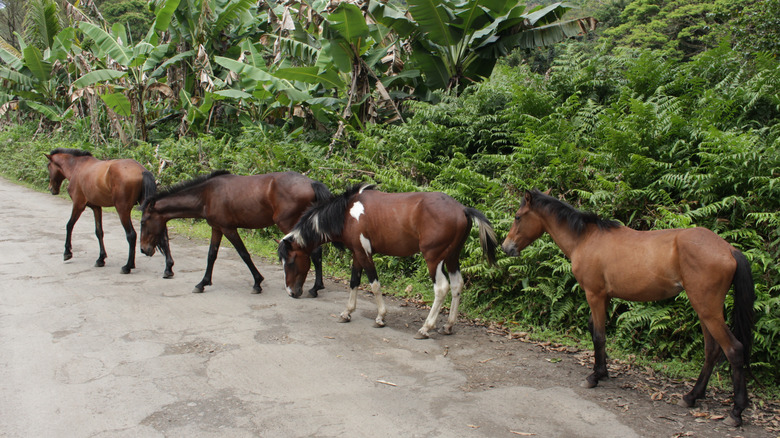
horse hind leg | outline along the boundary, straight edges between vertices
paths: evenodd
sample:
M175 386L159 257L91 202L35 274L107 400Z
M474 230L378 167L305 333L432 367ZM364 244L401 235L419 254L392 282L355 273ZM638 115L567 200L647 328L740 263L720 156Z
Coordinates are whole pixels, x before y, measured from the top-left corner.
M464 284L462 276L459 270L454 271L456 272L450 272L449 275L451 294L451 300L450 311L447 323L444 326L441 332L446 335L450 335L453 333L452 328L457 321L458 315L458 309L462 291Z
M722 350L709 331L704 324L701 325L704 338L705 354L705 360L699 376L694 386L689 393L683 396L678 405L685 407L693 407L698 399L704 398L707 385L714 367L721 356Z
M104 267L107 255L104 244L104 233L102 223L102 211L101 207L91 207L93 211L95 223L95 233L98 240L99 246L99 256L95 263L95 267Z
M124 208L117 205L117 211L120 212L120 221L125 231L129 248L128 257L126 265L121 268L121 273L126 274L131 273L131 270L135 268L135 255L137 235L132 223L130 212L131 207Z
M372 289L377 307L377 315L375 321L375 327L381 328L386 326L384 320L387 312L383 297L379 280L375 268L372 266L366 269L366 273Z
M233 245L242 259L249 269L254 279L254 283L252 293L254 294L258 294L262 292L261 282L265 279L259 272L251 259L251 257L242 240L237 230L230 229L224 231L224 234Z
M415 339L426 339L429 337L428 332L435 327L444 299L449 288L449 284L443 270L443 260L436 267L431 276L434 283L434 302L428 315L422 327L420 328L415 336Z

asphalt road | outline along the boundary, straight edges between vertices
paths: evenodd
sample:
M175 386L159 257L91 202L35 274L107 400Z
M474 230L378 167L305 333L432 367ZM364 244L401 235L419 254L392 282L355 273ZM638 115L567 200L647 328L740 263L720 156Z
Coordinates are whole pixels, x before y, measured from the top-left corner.
M75 227L72 260L62 262L65 228L70 212L70 200L30 190L0 179L0 408L0 437L469 437L566 436L613 437L654 436L656 430L590 398L577 384L588 372L583 368L571 375L554 370L519 383L508 376L532 372L528 364L548 364L522 343L506 344L481 329L456 325L456 334L421 341L412 339L426 311L390 301L387 328L373 328L374 300L362 293L351 324L337 324L336 317L347 303L347 286L329 280L319 298L293 300L283 291L281 266L274 263L257 263L265 278L263 294L251 295L251 276L232 248L222 248L214 270L214 284L202 294L191 294L205 267L206 244L174 235L171 245L176 264L174 279L162 279L163 260L160 255L150 258L137 254L137 268L130 276L119 273L128 251L123 231L114 212L103 214L108 259L104 268L92 267L98 251L91 211L87 210Z

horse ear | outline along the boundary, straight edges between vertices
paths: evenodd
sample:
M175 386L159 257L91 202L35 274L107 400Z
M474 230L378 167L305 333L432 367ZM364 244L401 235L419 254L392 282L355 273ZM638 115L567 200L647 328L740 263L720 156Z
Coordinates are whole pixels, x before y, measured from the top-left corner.
M546 195L548 195L549 196L551 192L551 188L548 188L547 190L542 193Z
M524 203L528 205L530 205L532 197L532 196L531 192L527 190L524 194Z
M50 162L52 159L52 155L51 155L44 153L44 154Z

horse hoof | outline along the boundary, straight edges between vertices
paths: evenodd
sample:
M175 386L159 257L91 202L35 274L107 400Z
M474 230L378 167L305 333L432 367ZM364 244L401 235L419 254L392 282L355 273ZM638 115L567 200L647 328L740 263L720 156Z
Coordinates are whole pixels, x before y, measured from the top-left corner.
M72 257L72 253L65 253L63 256L63 260L66 261L71 259Z
M735 427L739 427L742 425L742 421L741 417L738 417L731 413L730 412L728 417L724 419L724 423L728 426Z
M167 279L173 278L174 277L174 273L172 272L165 272L162 278Z
M695 405L695 401L691 403L687 402L684 397L677 403L677 405L686 408L690 408L694 406Z
M313 298L319 297L318 296L318 294L317 289L312 288L312 289L308 291L309 296Z
M345 318L344 316L340 316L338 322L341 323L349 323L351 321L351 317L347 317Z
M385 327L385 322L383 321L375 321L374 326L376 328L381 328Z
M593 388L597 386L597 383L592 383L587 380L581 383L580 386L584 388L589 388L587 389Z
M424 339L428 339L429 337L426 333L418 332L415 334L414 339L420 340Z
M251 293L254 294L260 294L262 292L262 288L259 286L254 286Z
M445 326L439 330L439 333L443 335L452 335L453 333L452 329L451 327L447 327Z
M130 274L132 269L125 266L124 265L121 269L121 273L124 274Z
M204 288L201 286L197 286L193 289L192 293L202 293L204 292Z
M103 261L96 261L94 266L97 267L103 267L105 266L105 262Z

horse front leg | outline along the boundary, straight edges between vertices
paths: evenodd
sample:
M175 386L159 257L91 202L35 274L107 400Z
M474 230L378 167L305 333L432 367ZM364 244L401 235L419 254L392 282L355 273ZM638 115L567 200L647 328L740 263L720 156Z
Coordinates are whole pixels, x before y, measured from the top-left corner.
M95 263L95 267L101 267L105 266L105 260L107 256L103 240L104 234L102 223L102 207L89 206L93 211L94 218L95 222L95 234L98 240L99 244L99 256Z
M265 279L259 272L251 259L250 255L238 233L238 231L234 229L224 230L224 234L233 245L242 259L249 269L253 277L254 282L252 294L258 294L262 292L261 282Z
M72 232L75 225L86 206L85 204L77 203L74 200L71 216L69 220L66 225L66 233L65 248L63 256L64 261L70 260L72 257ZM99 237L101 244L102 246L102 237ZM101 231L102 233L102 226Z
M581 386L587 388L592 388L597 386L599 381L608 377L608 371L606 363L606 352L605 348L606 340L606 307L608 300L604 298L604 294L598 295L593 294L586 291L587 298L591 311L591 316L589 320L589 329L592 335L592 340L594 347L594 362L593 373L588 376Z
M433 269L429 263L429 273L434 284L434 301L430 311L423 325L414 337L416 339L426 339L429 337L428 332L435 327L444 299L449 288L449 284L443 270L443 260Z
M353 262L351 270L350 287L350 294L346 309L340 314L339 323L347 323L351 321L351 313L356 309L357 299L357 290L360 284L363 269L353 258Z
M212 284L212 273L214 264L217 257L223 234L219 229L212 227L212 233L209 248L207 259L207 267L202 280L193 288L193 293L204 293L204 287Z
M174 275L172 268L174 264L170 249L168 231L166 226L163 232L163 236L158 246L159 250L162 252L165 258L165 268L163 276L164 279L172 278Z
M321 245L312 252L311 257L311 262L314 266L315 270L315 282L312 288L308 292L310 296L314 297L318 297L318 290L324 289L324 286L322 274L322 257L323 249Z
M125 231L129 249L128 252L128 257L126 265L121 268L121 273L126 274L131 273L131 269L135 269L135 258L137 234L133 226L130 213L132 207L125 207L118 205L116 207L120 217L120 221Z

